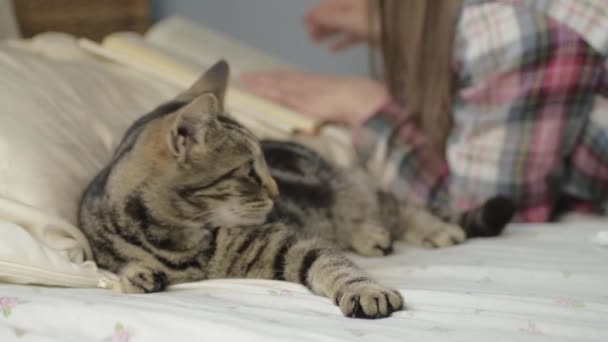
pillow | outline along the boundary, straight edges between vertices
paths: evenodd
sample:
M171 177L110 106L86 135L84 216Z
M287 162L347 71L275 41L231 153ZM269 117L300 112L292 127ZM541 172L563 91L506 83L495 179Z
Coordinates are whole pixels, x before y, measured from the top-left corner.
M15 38L19 38L19 33L13 7L12 0L0 0L0 40Z
M78 199L85 186L109 159L115 146L130 123L160 103L174 96L177 92L176 88L121 67L92 61L62 60L50 59L4 45L0 45L0 159L0 197L32 206L75 225Z
M0 282L77 287L103 287L121 291L115 276L97 269L91 259L91 251L85 238L76 225L76 215L79 198L86 185L109 159L115 146L130 123L163 101L176 95L176 88L118 66L108 65L86 58L76 47L74 39L66 36L44 35L27 44L0 44L0 162L0 269ZM29 45L29 51L23 50Z

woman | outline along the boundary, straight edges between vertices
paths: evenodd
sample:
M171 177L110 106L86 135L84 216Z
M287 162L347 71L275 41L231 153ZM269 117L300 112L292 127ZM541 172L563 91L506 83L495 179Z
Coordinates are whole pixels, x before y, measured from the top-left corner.
M368 8L366 0L325 0L311 10L305 19L310 36L317 42L329 41L333 50L340 50L356 42L367 41L379 50L382 61L383 84L371 80L306 74L295 71L271 71L243 75L243 81L253 92L307 114L353 126L355 146L361 158L386 188L405 198L413 198L435 209L450 207L467 209L499 193L514 198L518 205L518 220L528 222L548 221L565 206L599 212L608 195L608 0L569 1L551 0L376 0Z

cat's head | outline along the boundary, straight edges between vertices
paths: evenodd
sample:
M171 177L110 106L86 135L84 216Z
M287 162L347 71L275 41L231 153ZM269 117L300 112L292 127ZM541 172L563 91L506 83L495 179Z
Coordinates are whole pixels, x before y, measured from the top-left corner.
M238 123L225 112L224 100L229 78L229 68L227 62L221 61L212 67L189 89L177 97L173 103L178 107L142 124L134 138L130 149L115 167L110 178L116 196L123 199L127 211L143 207L153 219L164 219L168 224L175 223L209 224L220 226L262 223L273 205L273 200L278 194L277 184L271 176L258 141L251 132ZM135 196L141 197L141 204L130 205ZM122 144L129 140L128 134ZM136 127L129 130L135 133Z

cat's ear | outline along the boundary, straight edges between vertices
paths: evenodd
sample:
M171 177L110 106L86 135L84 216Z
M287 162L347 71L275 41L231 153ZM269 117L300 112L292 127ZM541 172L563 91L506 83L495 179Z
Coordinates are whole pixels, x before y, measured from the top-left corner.
M214 116L221 109L220 100L213 94L207 93L199 96L180 109L172 119L169 131L167 135L169 151L176 157L183 159L192 146L200 140L201 131L206 125L210 118Z
M203 94L209 93L214 95L219 101L220 111L224 111L224 101L229 79L230 72L228 63L224 60L220 60L206 71L191 87L176 98L176 101L189 102Z

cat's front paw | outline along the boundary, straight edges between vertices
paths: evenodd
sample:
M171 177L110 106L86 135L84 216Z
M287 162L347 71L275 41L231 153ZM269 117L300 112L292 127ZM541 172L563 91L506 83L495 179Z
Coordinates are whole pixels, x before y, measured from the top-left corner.
M122 269L120 273L120 280L123 292L128 293L150 293L163 291L168 285L168 279L166 273L159 271L155 271L147 267L136 264L129 264Z
M343 314L348 317L358 318L373 319L388 317L395 311L399 311L403 309L403 300L401 295L395 290L386 287L366 279L365 281L346 284L343 289L337 292L334 297L335 302L340 308Z

